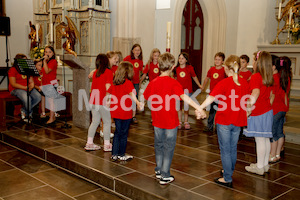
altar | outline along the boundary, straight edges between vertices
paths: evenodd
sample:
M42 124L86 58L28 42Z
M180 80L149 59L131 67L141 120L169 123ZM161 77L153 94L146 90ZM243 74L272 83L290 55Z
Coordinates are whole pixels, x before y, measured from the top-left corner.
M286 56L290 58L292 63L291 68L292 68L292 72L291 91L290 95L293 96L300 97L300 44L293 44L291 45L258 45L258 50L265 51L267 51L277 56Z

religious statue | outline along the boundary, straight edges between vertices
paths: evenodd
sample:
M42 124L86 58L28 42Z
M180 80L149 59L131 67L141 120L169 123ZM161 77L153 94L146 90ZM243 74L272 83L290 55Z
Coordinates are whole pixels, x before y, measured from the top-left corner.
M30 49L32 49L38 46L37 42L37 38L36 34L37 34L35 25L32 24L31 21L29 21L30 29L31 30L28 36L28 37L31 41L31 44ZM42 27L40 27L38 31L38 38L40 38L40 41L38 42L42 43L42 39L43 35L42 31Z
M76 39L78 39L81 44L81 42L80 35L75 25L71 19L69 17L65 16L67 20L68 24L62 22L58 25L60 33L61 33L62 37L62 38L66 38L66 40L63 45L63 47L67 53L74 55L76 58L77 56L75 49Z

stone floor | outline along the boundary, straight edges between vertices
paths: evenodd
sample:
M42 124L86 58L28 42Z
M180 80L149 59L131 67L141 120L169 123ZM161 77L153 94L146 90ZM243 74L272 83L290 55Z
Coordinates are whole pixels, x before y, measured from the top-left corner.
M270 172L264 176L254 175L246 172L244 167L256 161L254 139L242 138L238 144L238 158L233 176L233 188L231 189L217 185L213 181L214 177L219 177L219 172L222 167L218 146L217 135L213 133L209 134L203 132L206 121L196 121L191 117L191 130L182 130L178 131L177 143L170 173L175 176L175 181L167 186L160 186L154 175L155 162L153 129L149 111L145 111L136 115L139 123L130 127L128 141L127 152L135 157L132 161L124 162L113 162L109 159L112 153L100 151L87 152L83 149L88 131L74 126L69 129L61 128L62 123L57 123L55 127L45 127L40 122L36 122L37 132L25 125L15 125L9 130L3 130L0 135L0 199L45 199L49 198L58 199L116 199L120 198L141 199L263 199L296 199L300 194L300 145L286 142L285 147L285 157L279 162L271 165ZM299 129L299 120L300 108L297 103L291 105L291 111L287 118L286 128ZM103 144L103 140L96 134L95 143ZM78 175L76 176L58 169L63 169ZM84 178L78 180L77 176Z

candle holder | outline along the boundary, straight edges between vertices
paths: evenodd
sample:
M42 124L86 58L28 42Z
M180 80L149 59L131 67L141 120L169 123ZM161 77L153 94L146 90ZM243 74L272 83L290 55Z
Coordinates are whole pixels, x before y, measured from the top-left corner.
M291 45L290 35L291 25L289 24L287 25L288 27L287 31L288 29L287 41L286 39L285 44L290 44Z
M280 28L279 29L280 22L281 20L277 18L276 19L278 23L277 30L277 32L276 37L272 43L273 45L276 44L276 45L280 44L279 36L279 32Z

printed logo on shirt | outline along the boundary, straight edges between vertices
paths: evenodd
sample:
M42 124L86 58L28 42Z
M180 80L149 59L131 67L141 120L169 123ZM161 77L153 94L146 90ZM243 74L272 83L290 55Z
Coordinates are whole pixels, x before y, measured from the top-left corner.
M26 79L28 77L26 75L22 75L22 79Z
M185 75L185 72L180 72L179 76L182 78L185 77L186 73Z
M154 67L153 72L157 74L158 72L159 74L159 69L157 68L155 68Z
M242 77L244 76L240 75L241 78L244 78Z
M38 81L42 81L42 77L38 77Z
M137 62L135 62L134 65L135 68L138 68L139 67L139 63Z
M214 79L216 79L220 76L219 75L218 73L214 73L213 76Z

